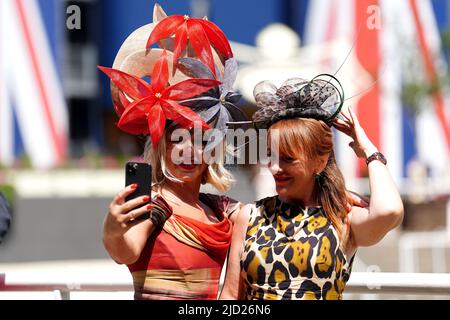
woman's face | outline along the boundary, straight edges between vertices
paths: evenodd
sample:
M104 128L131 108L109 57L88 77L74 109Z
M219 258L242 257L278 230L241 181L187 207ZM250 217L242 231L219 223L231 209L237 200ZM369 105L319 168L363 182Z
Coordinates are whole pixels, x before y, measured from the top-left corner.
M273 176L275 181L277 194L283 199L287 200L300 198L298 197L305 193L303 191L311 189L314 187L314 167L308 163L309 161L298 159L294 159L285 155L279 155L277 162L269 162L269 168Z
M271 158L278 160L269 162L269 168L275 180L277 194L285 201L290 201L295 202L299 200L305 201L310 195L311 197L315 184L315 175L325 169L328 156L318 157L314 159L309 159L303 155L298 155L295 159L287 155L279 154ZM269 154L274 151L269 150Z
M321 124L315 120L307 119L293 119L282 122L277 122L270 130L268 142L268 154L271 154L269 168L274 178L276 186L276 190L278 194L283 201L299 202L306 202L315 201L312 198L314 190L316 174L320 174L326 167L330 153L320 154L324 152L322 138L331 138L331 136L326 136Z
M202 177L208 166L203 159L203 144L200 136L195 136L194 132L189 130L189 135L185 135L180 139L174 139L175 142L168 138L165 157L167 170L178 179L184 182L188 182L200 180L201 181Z

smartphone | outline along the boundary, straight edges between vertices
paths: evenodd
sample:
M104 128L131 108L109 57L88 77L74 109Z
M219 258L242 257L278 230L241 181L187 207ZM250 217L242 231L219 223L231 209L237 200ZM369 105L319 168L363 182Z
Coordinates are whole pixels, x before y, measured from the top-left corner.
M126 181L125 185L128 186L134 184L138 184L137 189L133 193L126 197L126 201L132 200L132 199L143 196L147 196L151 199L151 185L152 169L150 165L146 163L128 162L126 165ZM136 218L138 220L146 220L151 216L148 212ZM135 208L137 208L148 205L151 201L150 199L149 202L145 203Z

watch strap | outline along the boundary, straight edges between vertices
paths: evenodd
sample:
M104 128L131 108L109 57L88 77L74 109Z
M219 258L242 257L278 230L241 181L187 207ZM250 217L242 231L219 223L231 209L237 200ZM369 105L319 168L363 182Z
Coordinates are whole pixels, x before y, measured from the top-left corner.
M387 161L384 155L380 152L376 152L374 153L366 159L366 164L369 165L369 163L375 160L377 160L381 162L385 165L387 164Z

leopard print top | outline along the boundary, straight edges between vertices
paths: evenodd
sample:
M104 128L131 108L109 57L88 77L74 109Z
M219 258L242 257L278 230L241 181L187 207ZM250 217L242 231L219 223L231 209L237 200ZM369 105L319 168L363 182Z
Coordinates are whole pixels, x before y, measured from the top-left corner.
M246 235L245 245L241 259L242 277L244 281L246 299L265 299L269 300L292 299L342 299L344 288L350 276L354 255L348 262L341 247L337 232L321 208L305 208L284 203L276 196L257 201L252 207L249 224Z

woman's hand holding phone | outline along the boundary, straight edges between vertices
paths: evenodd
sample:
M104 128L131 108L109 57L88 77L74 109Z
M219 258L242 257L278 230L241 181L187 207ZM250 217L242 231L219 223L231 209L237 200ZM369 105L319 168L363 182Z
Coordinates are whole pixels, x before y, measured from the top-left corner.
M149 197L145 195L137 197L127 201L126 198L133 194L137 189L137 184L130 184L116 195L110 204L109 209L104 222L103 231L103 241L105 248L113 259L118 263L123 264L132 264L138 259L153 228L150 220L146 219L142 220L137 219L146 214L148 215L152 205L148 203Z
M150 212L152 208L152 204L149 204L142 206L143 203L149 203L149 196L141 196L128 201L124 200L134 192L135 192L138 186L134 184L128 186L120 191L114 198L110 204L108 213L105 220L105 229L110 236L122 236L130 227L143 221L144 220L136 221L136 219L145 214Z

